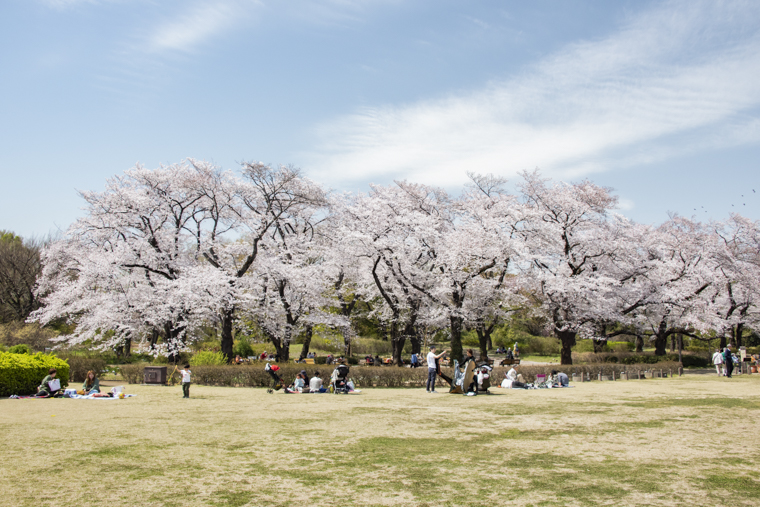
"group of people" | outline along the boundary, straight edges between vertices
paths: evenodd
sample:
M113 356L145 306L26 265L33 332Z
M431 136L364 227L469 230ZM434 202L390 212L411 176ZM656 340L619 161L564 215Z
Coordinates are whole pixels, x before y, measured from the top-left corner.
M319 371L316 371L313 377L309 380L306 370L302 370L297 374L293 383L285 388L285 392L292 393L325 393L328 389L324 387L323 382Z
M520 355L519 347L516 341L513 348L508 348L501 346L496 349L496 354L505 354L506 359L518 359Z
M731 379L735 364L739 364L740 362L736 355L732 353L730 344L725 347L726 348L716 350L712 357L712 361L716 369L716 371L719 376L725 376Z
M504 379L501 384L501 388L520 389L529 389L531 386L525 382L523 376L517 372L520 365L513 365L506 374ZM546 380L546 387L554 387L558 388L563 387L569 387L569 377L566 373L555 370L552 370L550 375Z
M62 397L65 391L62 389L60 379L57 378L57 368L50 368L47 376L44 377L41 383L37 388L37 392L32 396L40 398ZM111 397L112 393L101 393L99 380L94 371L90 370L87 374L81 389L77 391L77 394L82 396L103 397Z

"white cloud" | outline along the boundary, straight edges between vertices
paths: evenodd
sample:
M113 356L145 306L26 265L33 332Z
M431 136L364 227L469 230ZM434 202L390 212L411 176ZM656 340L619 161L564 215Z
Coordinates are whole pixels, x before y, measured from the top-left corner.
M229 2L217 1L205 3L196 3L188 10L176 18L160 25L152 32L148 39L148 48L150 52L175 51L192 51L200 44L222 33L238 22L244 14L243 6L236 2Z
M760 141L756 120L749 111L760 103L760 6L757 2L672 2L630 18L620 30L602 40L577 42L519 74L466 95L452 96L415 103L367 108L318 126L318 147L306 156L312 176L324 181L383 179L400 175L420 181L448 185L461 183L467 170L509 175L538 166L550 174L575 177L610 168L629 165L646 158L670 157L690 150Z

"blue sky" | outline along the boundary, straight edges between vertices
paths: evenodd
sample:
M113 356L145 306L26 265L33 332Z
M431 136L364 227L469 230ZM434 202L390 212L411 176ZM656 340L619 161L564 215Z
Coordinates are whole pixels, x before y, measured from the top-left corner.
M0 5L0 170L3 182L0 227L28 237L66 228L82 211L76 190L101 190L106 179L140 162L149 168L190 157L209 160L232 170L244 159L295 165L324 186L342 190L366 190L368 184L404 179L458 189L469 171L500 174L515 182L518 172L539 167L545 175L571 182L586 177L615 189L621 200L621 212L640 222L659 223L672 211L704 220L725 218L732 210L758 220L760 211L760 2L460 1L294 1L4 0Z

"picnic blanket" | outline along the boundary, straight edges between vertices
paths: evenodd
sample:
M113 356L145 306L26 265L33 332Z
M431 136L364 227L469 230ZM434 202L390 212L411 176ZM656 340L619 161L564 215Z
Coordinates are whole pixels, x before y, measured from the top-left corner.
M95 397L91 395L75 395L70 396L71 399L83 399L106 400L116 400L121 399L117 396L111 397ZM124 394L124 398L135 397L138 395L132 394Z

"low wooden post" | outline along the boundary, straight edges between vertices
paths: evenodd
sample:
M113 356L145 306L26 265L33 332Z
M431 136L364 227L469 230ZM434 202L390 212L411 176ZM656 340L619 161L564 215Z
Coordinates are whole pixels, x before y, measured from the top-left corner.
M641 377L641 370L638 370L638 378L640 381Z
M660 369L660 378L663 378L663 369Z

